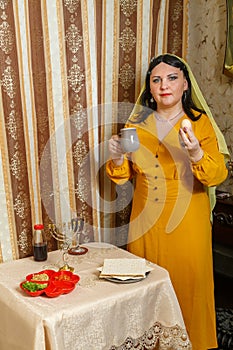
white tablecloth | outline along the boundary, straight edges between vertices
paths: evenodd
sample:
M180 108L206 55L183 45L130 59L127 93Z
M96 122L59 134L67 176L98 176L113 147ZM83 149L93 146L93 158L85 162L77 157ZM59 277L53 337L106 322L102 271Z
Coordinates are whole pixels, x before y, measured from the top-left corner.
M97 268L102 266L105 258L111 258L136 257L131 254L114 246L103 244L91 243L85 246L88 247L88 253L81 256L69 256L69 264L75 268L75 272L80 276L80 280L75 289L69 294L51 298L45 296L35 297L30 297L20 289L19 285L28 274L38 272L52 264L57 264L62 255L60 251L49 253L47 262L35 262L32 257L1 264L0 271L0 350L92 350L155 349L192 349L185 328L180 308L167 271L155 265L151 264L154 268L145 279L139 282L127 284L114 283L99 278L99 272Z

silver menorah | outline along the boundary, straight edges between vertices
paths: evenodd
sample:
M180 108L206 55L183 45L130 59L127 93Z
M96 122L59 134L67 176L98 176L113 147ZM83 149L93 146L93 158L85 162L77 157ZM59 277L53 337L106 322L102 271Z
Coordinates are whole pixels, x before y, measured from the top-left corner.
M51 235L55 240L59 242L59 245L62 251L63 266L59 270L69 270L73 272L74 268L68 265L68 254L75 255L81 255L85 254L88 250L86 247L80 246L79 242L80 240L80 236L83 230L84 222L80 217L72 218L71 222L64 222L60 224L49 224L49 231Z
M68 254L75 255L81 255L87 253L88 249L86 247L80 246L79 242L80 240L80 235L82 234L84 223L83 218L77 217L68 222L64 222L60 224L49 224L49 231L51 235L54 239L60 243L59 245L62 252L62 256L63 264L60 270L69 270L73 272L74 268L68 265Z
M74 268L69 265L68 262L68 251L72 242L72 237L67 235L66 223L61 223L63 224L49 224L49 231L51 235L59 244L59 248L61 249L62 253L62 259L63 263L59 270L65 270L74 271Z

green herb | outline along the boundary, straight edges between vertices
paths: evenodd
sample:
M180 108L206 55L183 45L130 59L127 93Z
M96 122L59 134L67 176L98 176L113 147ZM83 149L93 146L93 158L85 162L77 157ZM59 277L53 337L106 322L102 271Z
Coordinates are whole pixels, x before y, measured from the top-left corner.
M36 283L27 281L28 282L23 283L22 285L24 289L26 289L31 292L34 292L45 289L47 287L47 283L43 284Z

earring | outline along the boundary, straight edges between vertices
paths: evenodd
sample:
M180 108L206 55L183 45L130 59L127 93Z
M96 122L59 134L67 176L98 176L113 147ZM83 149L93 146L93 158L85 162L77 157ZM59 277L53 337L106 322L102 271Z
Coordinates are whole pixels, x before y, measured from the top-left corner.
M150 100L151 103L155 102L154 101L153 95Z

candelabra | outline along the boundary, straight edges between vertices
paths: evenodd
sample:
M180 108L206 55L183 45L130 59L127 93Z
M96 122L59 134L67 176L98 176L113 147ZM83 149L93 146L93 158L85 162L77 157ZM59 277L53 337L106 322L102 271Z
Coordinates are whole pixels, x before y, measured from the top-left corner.
M61 249L62 253L62 259L63 263L59 270L68 270L73 272L74 268L69 265L68 262L68 251L71 244L72 240L71 238L67 236L66 223L61 223L63 224L49 224L49 231L51 235L59 244L59 248Z

